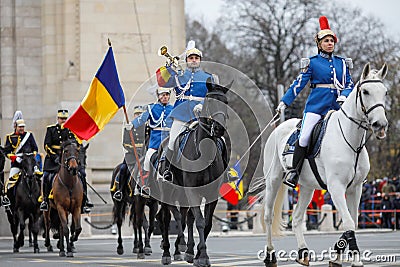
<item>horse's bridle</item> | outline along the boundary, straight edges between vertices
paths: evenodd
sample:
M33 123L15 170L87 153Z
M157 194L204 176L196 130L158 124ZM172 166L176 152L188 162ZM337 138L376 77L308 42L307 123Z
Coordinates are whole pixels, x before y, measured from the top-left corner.
M206 107L206 114L205 118L209 121L211 121L211 123L210 124L202 122L203 121L199 120L199 126L211 137L213 137L215 134L215 125L216 121L213 119L216 115L221 114L222 114L225 120L228 118L228 115L226 114L222 111L217 111L214 113L210 114L208 107L207 105ZM221 92L208 92L206 97L210 95L214 95L221 96L225 97L225 94ZM210 128L210 130L207 129Z
M368 119L368 114L378 107L383 107L381 108L385 109L385 106L381 103L376 104L371 107L367 109L365 105L362 97L361 88L362 85L368 83L383 83L383 81L378 79L373 79L375 80L365 80L362 82L358 83L357 87L356 104L356 106L359 98L360 100L361 110L365 116L366 120L359 120L349 116L347 114L342 107L340 109L347 118L351 121L356 124L361 128L365 130L369 130L371 126L371 125ZM363 123L367 123L364 126Z
M66 168L69 173L71 173L71 168L69 164L69 162L73 159L75 159L78 165L79 165L79 160L75 155L71 155L69 156L65 159L63 163L63 167ZM63 152L61 153L65 154L65 147L70 146L68 145L73 145L73 143L69 144L68 144L63 148Z

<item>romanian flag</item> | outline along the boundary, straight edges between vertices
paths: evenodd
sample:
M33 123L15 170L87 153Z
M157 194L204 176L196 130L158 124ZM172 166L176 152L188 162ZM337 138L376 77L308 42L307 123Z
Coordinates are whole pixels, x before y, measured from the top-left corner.
M160 67L156 72L157 81L159 86L162 87L168 82L172 75L171 74L171 69L164 66L162 67Z
M113 54L112 47L110 46L106 55L92 82L88 91L81 104L71 117L65 122L64 127L68 128L79 138L83 140L88 140L104 128L104 127L113 117L116 113L125 103L124 93L120 84L118 75Z
M220 188L220 195L227 201L235 207L238 203L243 197L244 193L242 176L239 162L237 162L234 166L233 168L230 168L229 173L231 177L237 177L237 180L235 181L230 182L222 184Z

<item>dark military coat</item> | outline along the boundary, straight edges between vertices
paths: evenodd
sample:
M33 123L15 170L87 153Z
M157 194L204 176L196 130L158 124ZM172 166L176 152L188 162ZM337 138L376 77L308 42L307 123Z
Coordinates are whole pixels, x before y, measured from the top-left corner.
M59 168L59 164L54 161L58 156L61 161L61 150L63 142L69 139L76 139L74 134L67 128L62 128L60 124L55 124L47 127L47 129L44 141L44 148L46 152L46 156L45 158L43 170L49 172L57 172Z

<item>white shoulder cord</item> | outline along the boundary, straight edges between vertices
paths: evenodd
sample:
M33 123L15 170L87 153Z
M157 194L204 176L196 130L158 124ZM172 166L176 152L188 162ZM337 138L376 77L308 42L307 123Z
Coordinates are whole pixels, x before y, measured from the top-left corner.
M177 75L175 75L176 86L181 90L181 93L175 97L178 99L181 99L185 93L190 87L192 80L191 78L190 78L185 86L186 87L183 87L181 86Z
M151 118L154 122L154 124L150 124L150 123L149 121L149 125L152 129L153 128L159 127L162 123L164 118L164 110L161 114L160 118L157 121L154 117L151 111L150 106L150 104L148 107L148 111Z

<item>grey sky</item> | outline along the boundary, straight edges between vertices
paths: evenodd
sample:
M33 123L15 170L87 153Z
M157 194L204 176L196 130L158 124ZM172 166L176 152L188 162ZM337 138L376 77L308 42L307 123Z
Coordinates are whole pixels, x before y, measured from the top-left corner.
M398 21L398 13L400 9L400 0L339 0L335 2L338 5L345 5L351 7L359 7L364 10L364 14L378 17L386 25L388 30L397 36L400 35L400 24ZM207 28L212 27L215 25L216 20L219 16L223 2L223 0L185 0L185 13L203 23ZM325 15L329 18L329 14L320 14Z

